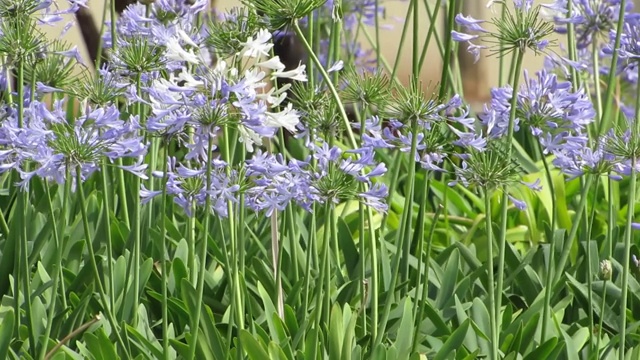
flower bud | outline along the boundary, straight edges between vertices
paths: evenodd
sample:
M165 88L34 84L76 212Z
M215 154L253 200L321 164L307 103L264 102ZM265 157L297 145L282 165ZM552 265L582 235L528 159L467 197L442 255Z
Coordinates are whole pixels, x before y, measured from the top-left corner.
M603 280L611 280L612 276L612 266L610 261L608 260L603 260L600 264L600 278Z

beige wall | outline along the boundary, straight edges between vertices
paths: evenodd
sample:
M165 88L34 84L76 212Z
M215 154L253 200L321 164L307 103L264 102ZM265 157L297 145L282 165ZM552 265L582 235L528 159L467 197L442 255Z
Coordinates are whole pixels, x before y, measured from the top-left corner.
M395 61L400 37L409 1L405 0L382 0L386 10L386 18L381 20L381 24L393 26L393 30L381 30L381 47L384 58L392 65ZM496 58L483 59L479 64L470 65L463 77L467 82L465 89L470 101L476 102L485 100L488 95L489 87L497 85L498 75L498 62ZM422 78L425 84L434 83L439 80L442 64L441 57L432 38L425 64L422 70ZM398 76L404 82L409 78L411 66L411 38L408 37L399 58L402 62ZM470 1L464 1L465 11L479 18L488 18L495 16L484 6L486 0L474 0ZM532 71L538 70L541 66L543 57L528 54L525 59L525 67ZM101 24L102 9L104 5L103 0L89 0L88 4L94 14L97 23ZM78 29L74 27L64 38L68 42L77 44L82 48L83 54L87 59L86 51L81 41ZM219 8L226 9L240 4L239 0L216 0ZM428 32L429 23L425 20L420 26L419 42L422 44ZM57 29L48 28L47 33L53 37L58 37L62 25ZM442 36L442 22L437 27ZM436 0L428 0L433 8ZM427 14L425 10L421 18L427 19ZM366 38L361 36L363 44L367 44ZM68 17L69 21L74 17ZM413 26L409 23L409 29ZM369 29L373 33L373 29Z

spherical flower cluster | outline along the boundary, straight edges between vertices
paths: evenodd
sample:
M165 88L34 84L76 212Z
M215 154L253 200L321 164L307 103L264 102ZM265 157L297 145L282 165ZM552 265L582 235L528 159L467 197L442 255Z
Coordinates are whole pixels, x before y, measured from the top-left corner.
M605 41L609 31L613 29L618 21L620 10L620 0L571 0L572 8L568 11L568 0L556 0L551 4L545 5L545 13L549 16L553 18L557 25L556 30L560 33L566 33L567 29L566 24L574 24L576 40L576 47L579 49L584 49L589 47L603 35ZM632 1L627 1L625 11L627 13L632 9L633 5Z
M467 42L469 52L474 55L475 61L479 60L481 50L488 47L471 42L482 38L486 42L494 44L494 52L502 56L517 49L523 53L527 48L537 53L546 49L550 42L547 38L553 31L553 26L539 16L540 6L533 6L533 2L529 0L514 0L514 10L507 10L504 18L493 18L489 21L481 20L459 14L455 18L456 23L463 27L467 32L452 31L452 41ZM497 30L492 31L488 30L481 25L485 23L493 25ZM504 1L489 1L489 7L495 3L504 3Z
M143 143L137 118L132 117L126 121L120 119L120 113L114 105L102 108L87 107L83 115L68 122L63 107L64 101L57 101L52 112L42 102L34 101L25 111L23 124L19 124L16 112L12 109L5 113L6 117L0 125L0 164L0 173L14 169L20 173L22 180L19 185L26 186L31 178L35 176L60 183L74 180L67 177L76 177L76 171L80 170L82 180L88 178L91 174L99 169L104 158L113 161L124 158L133 158L134 164L119 166L143 178L146 165L141 162L148 147Z

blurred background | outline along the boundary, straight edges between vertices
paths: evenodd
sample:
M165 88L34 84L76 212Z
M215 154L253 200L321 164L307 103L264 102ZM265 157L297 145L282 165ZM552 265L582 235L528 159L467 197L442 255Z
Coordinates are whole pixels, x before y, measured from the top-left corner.
M498 84L498 59L494 57L487 57L485 52L479 62L474 64L473 58L466 53L466 44L461 44L459 54L462 77L466 100L474 105L478 105L488 100L490 88ZM409 3L409 0L382 0L381 4L385 9L385 16L380 22L385 28L380 30L382 54L389 64L394 64ZM421 75L425 87L434 84L439 80L442 67L442 59L432 38ZM487 0L460 0L463 13L479 19L489 19L497 15L487 8ZM398 59L403 62L399 67L399 78L404 84L408 81L411 70L411 39L409 36ZM81 38L78 27L74 26L63 38L70 43L77 44L86 60L88 58L86 48ZM525 59L524 68L532 72L539 70L543 65L544 55L538 55L528 52ZM96 23L100 26L103 16L104 0L89 0L88 4ZM426 38L429 27L428 16L422 5L424 22L420 26L419 40L422 44ZM214 0L218 9L223 10L240 5L240 0ZM58 37L64 22L59 27L47 29L48 36ZM441 39L444 32L443 16L439 16L440 20L436 27ZM361 35L361 41L364 48L369 48L365 35ZM428 0L432 11L435 5L436 0ZM560 51L560 40L552 50ZM438 14L442 15L446 12L442 8ZM551 0L541 1L537 0L538 3L550 2ZM369 28L369 32L373 34L375 29ZM74 19L70 15L69 20Z

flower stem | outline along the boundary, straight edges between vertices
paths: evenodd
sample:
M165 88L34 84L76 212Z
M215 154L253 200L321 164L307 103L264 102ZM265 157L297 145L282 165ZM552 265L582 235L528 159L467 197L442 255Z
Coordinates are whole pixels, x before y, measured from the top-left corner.
M620 331L620 339L619 360L625 360L625 355L626 329L627 316L627 301L630 266L631 248L631 244L633 236L632 222L634 217L636 190L636 183L637 173L635 169L636 165L636 158L631 158L631 167L630 184L627 211L627 220L625 232L624 247L624 254L622 259L623 269L622 274L620 310L621 315L619 333Z
M44 342L40 349L39 359L44 359L47 352L47 344L49 340L56 311L56 304L58 288L60 280L64 281L61 270L62 264L62 246L60 239L56 220L51 221L55 251L55 260L56 268L53 274L53 282L51 290L51 298L48 305L49 311L47 315L47 324L43 338ZM52 219L56 219L56 215L54 213L49 186L46 180L43 185L45 190L48 209ZM62 297L66 296L63 292Z
M630 177L628 204L627 209L627 215L624 244L624 254L622 260L623 268L622 275L620 309L621 318L620 323L620 339L619 360L625 360L625 352L627 312L627 302L629 282L629 278L631 255L631 244L633 237L633 232L632 225L635 215L636 188L637 172L636 167L638 154L634 153L631 158ZM640 134L640 84L636 88L635 120L632 131L633 136L637 138ZM637 72L640 74L640 67Z
M357 143L350 125L350 122L336 88L332 82L330 77L313 51L299 26L297 20L293 25L294 30L299 39L301 40L311 59L324 79L337 105L338 110L343 120L349 141L349 145L353 148L357 148Z
M201 241L198 257L198 262L199 266L197 278L197 284L196 293L197 295L195 312L191 326L192 336L189 351L190 356L189 359L194 359L197 346L197 341L199 330L199 324L203 305L204 285L204 281L206 269L207 257L207 247L209 235L209 223L211 216L211 196L206 196L205 201L204 224L203 222L204 237ZM211 177L212 167L212 160L213 138L209 136L207 147L206 182L207 193L211 190L212 176Z
M395 294L395 288L400 274L401 264L401 259L408 263L408 252L406 255L404 243L407 239L407 234L410 230L410 226L412 218L411 214L412 212L414 186L415 180L415 157L417 145L417 121L414 120L412 126L412 140L408 163L409 165L407 179L408 183L407 187L408 191L405 197L404 207L396 240L396 253L393 260L393 267L391 281L388 288L381 320L378 326L378 335L374 342L373 349L382 342L382 338L386 327L393 301L392 300ZM404 279L405 274L402 274L400 279ZM404 266L402 268L404 273Z
M33 332L34 326L32 315L31 300L31 291L30 287L31 281L30 270L28 256L28 234L27 230L30 226L27 222L27 213L29 193L29 187L27 183L24 190L18 192L18 204L19 224L21 225L18 262L19 264L17 274L23 273L16 280L16 287L22 281L24 294L23 292L26 317L29 331L28 332L29 339L31 346L31 350L35 357L36 345L35 337ZM17 74L18 110L18 128L24 128L24 104L25 100L24 87L24 59L18 62ZM15 295L15 303L19 304L19 291ZM29 172L29 166L27 163L25 171ZM16 315L21 314L17 310ZM19 320L15 322L19 325Z
M616 76L609 76L605 96L602 102L602 110L599 130L597 135L602 135L607 129L609 125L611 116L610 114L612 110L614 92L616 87L615 82L618 77ZM619 51L621 39L621 35L623 31L625 10L627 2L626 0L620 0L617 26L610 67L609 74L616 74L619 56Z
M504 281L505 254L508 218L508 204L509 202L507 189L503 189L501 202L500 225L500 235L498 241L498 258L497 281L495 301L491 303L495 305L496 323L496 331L500 328L501 310L501 305ZM524 55L524 51L517 49L515 55L514 74L512 84L513 87L510 105L510 111L508 128L507 133L507 159L512 159L512 143L514 140L514 131L517 108L517 94ZM498 341L500 337L496 337L495 340ZM493 354L497 357L497 353Z
M496 300L495 298L497 293L493 287L494 283L494 272L493 249L492 213L491 210L491 192L486 187L484 196L485 200L485 218L487 238L487 252L488 282L487 291L489 296L490 332L491 345L492 345L490 358L493 360L497 360L499 356L498 350L499 346L499 339L497 313L498 307L494 306Z
M602 327L605 309L607 289L606 287L607 283L607 279L603 279L603 292L601 302L601 310L599 319L598 330L598 337L596 341L596 345L595 349L596 359L600 358L599 354L600 350L600 341L602 337Z
M109 190L109 183L107 170L107 159L103 160L101 175L102 186L104 193L102 200L103 214L104 215L103 224L107 242L106 241L107 253L106 259L107 261L107 267L109 283L109 292L111 295L109 298L109 306L112 312L115 310L115 304L114 302L116 297L114 285L113 258L112 234L111 229L110 216L111 210L109 200L109 194L112 194Z
M164 146L163 163L163 167L162 171L163 177L162 184L162 196L160 216L161 251L161 286L162 298L161 302L162 322L162 333L163 339L162 343L164 360L169 360L169 338L168 323L168 290L167 286L168 282L167 245L166 232L167 234L165 219L166 218L167 198L168 166L168 161L170 141Z
M94 273L95 280L98 288L101 304L106 314L113 332L116 336L118 342L125 354L125 358L130 358L124 342L119 332L119 328L108 305L107 297L104 288L102 281L100 277L95 254L93 247L93 243L89 226L89 221L87 211L87 203L83 188L82 177L82 170L80 167L76 167L76 175L77 187L80 199L80 207L81 211L83 228L85 235L85 239L88 251L89 251L90 265Z
M412 41L413 39L412 48L412 74L415 80L419 79L420 74L419 59L420 50L419 37L420 32L419 31L420 24L419 19L419 14L420 10L418 4L419 6L419 0L410 0L413 4L412 9L412 13L413 17L412 22L413 28ZM444 66L445 70L448 66Z
M547 326L550 315L550 304L552 289L552 281L554 277L553 272L554 273L556 241L555 230L557 215L556 197L555 188L551 171L547 160L543 153L542 146L538 140L537 144L541 154L542 154L542 161L545 169L545 173L550 192L551 200L552 214L550 232L550 238L547 239L549 246L549 257L546 271L547 273L545 284L544 305L542 319L542 328L541 343L545 342L547 338Z
M593 181L593 176L587 176L586 182L582 188L580 195L580 201L577 209L575 218L573 221L570 232L563 245L563 250L554 275L554 284L559 281L564 272L564 268L569 257L572 243L575 238L583 215L587 200L587 195Z

